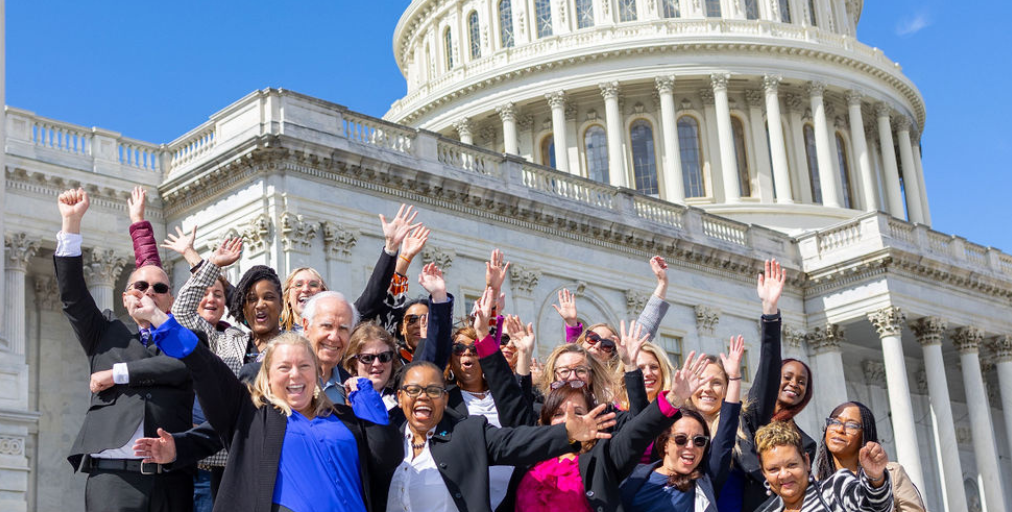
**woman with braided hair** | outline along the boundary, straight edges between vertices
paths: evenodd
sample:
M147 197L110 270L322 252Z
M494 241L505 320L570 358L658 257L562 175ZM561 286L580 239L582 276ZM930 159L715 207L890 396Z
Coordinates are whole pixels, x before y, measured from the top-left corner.
M274 269L264 265L258 265L249 269L238 282L229 304L230 314L237 322L249 328L251 332L249 345L247 347L247 354L261 353L271 339L280 334L280 319L282 308L282 287L280 279Z

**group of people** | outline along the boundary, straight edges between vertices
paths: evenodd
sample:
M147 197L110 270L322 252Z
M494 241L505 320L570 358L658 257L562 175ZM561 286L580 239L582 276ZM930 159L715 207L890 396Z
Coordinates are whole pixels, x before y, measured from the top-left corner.
M638 319L614 325L579 321L574 294L562 289L555 307L565 327L543 365L534 360L535 326L507 313L503 285L510 263L495 249L486 264L484 291L467 318L454 322L454 299L437 264L424 265L417 280L425 296L410 300L407 271L430 235L413 208L403 206L391 220L379 214L385 244L365 288L354 301L328 284L315 268L296 268L283 280L270 266L251 266L234 285L222 271L242 258L242 239L227 239L204 258L194 248L196 229L171 235L160 246L178 253L190 264L190 276L174 297L150 223L144 220L145 190L137 188L127 202L137 265L121 295L130 323L99 309L87 290L81 252L81 222L90 204L84 189L67 190L57 199L62 221L54 260L64 310L90 362L92 402L68 461L87 474L87 510L189 511L196 510L325 511L663 511L696 512L925 510L918 491L878 443L872 411L855 401L831 410L818 443L793 422L813 397L812 372L803 361L781 358L780 298L787 274L776 261L767 261L756 282L762 308L759 364L746 397L741 396L743 336L731 337L727 351L716 357L691 353L676 367L662 348L650 342L667 310L667 263L658 255L648 261L658 284Z

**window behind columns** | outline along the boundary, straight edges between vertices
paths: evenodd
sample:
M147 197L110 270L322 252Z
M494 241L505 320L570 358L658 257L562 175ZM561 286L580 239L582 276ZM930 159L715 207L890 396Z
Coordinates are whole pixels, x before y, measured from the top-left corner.
M645 194L656 196L658 192L655 148L651 123L643 119L635 120L630 129L630 136L632 151L635 189Z
M590 127L585 131L584 138L585 150L587 165L588 177L593 180L605 183L609 183L609 175L606 131L603 126L595 124Z
M556 168L556 162L554 140L553 133L550 133L543 137L540 147L541 164L552 168Z
M781 22L786 23L791 23L791 15L790 0L779 0L779 6L781 18Z
M903 210L904 208L903 218L909 219L908 196L905 186L904 172L900 149L898 144L893 146L899 179L900 185L900 193L903 200Z
M721 5L720 0L705 0L705 17L721 17Z
M746 18L749 20L758 20L759 18L758 0L745 0L745 4Z
M811 124L805 124L803 131L804 135L805 149L811 186L811 191L814 203L822 204L821 187L819 176L819 169L814 129Z
M586 28L594 26L594 19L593 0L576 0L576 17L578 25L578 28Z
M766 131L767 153L769 157L770 169L774 168L773 160L768 121L768 119L764 124ZM771 172L771 182L773 189L773 198L777 199L776 190L776 174ZM787 137L786 130L782 130L782 136L784 141L788 140ZM790 172L788 169L788 176L790 176ZM790 163L788 162L788 168Z
M625 22L637 20L636 0L619 0L620 21Z
M816 9L815 0L808 0L809 20L810 25L814 27L818 27L817 18L817 14Z
M498 5L500 32L500 41L503 48L513 47L515 43L513 29L513 22L511 6L511 0L500 0Z
M745 136L744 131L744 125L740 118L732 115L731 119L733 139L740 184L740 197L751 197L751 179L749 170Z
M702 197L706 194L702 173L701 143L699 133L699 124L696 118L685 114L678 119L677 126L680 148L680 156L683 175L683 184L686 197Z
M535 10L537 33L538 37L545 37L553 35L552 24L551 4L549 0L535 0Z
M476 11L472 11L468 16L468 29L469 35L470 55L472 59L477 59L481 57L481 41L479 19L478 13Z
M855 208L853 188L851 177L851 173L846 144L841 134L837 131L836 136L837 153L843 196L843 206L846 208Z
M444 39L446 70L452 70L454 64L453 60L453 56L452 37L451 30L448 26L444 32Z
M662 5L663 11L662 13L664 18L676 18L680 17L680 11L679 0L662 0Z

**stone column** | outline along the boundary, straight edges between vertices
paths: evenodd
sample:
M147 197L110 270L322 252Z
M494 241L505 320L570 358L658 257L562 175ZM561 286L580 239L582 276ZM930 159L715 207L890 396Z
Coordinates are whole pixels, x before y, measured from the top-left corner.
M833 324L828 324L824 327L819 327L807 335L806 339L814 355L813 379L816 380L816 397L819 403L819 410L828 411L848 400L847 390L840 346L845 339L844 332L840 326Z
M459 135L460 141L465 144L472 145L473 143L473 124L469 118L461 118L454 122L454 126Z
M625 168L625 157L622 144L624 132L622 118L619 105L619 95L620 91L619 82L615 81L599 84L600 91L605 101L607 143L609 163L609 180L611 185L617 187L628 187L628 180Z
M565 107L566 99L566 93L563 91L557 91L546 95L552 114L553 137L555 150L556 168L561 171L568 173L572 172L571 171L568 160Z
M99 310L114 310L114 287L116 282L127 262L126 258L118 256L113 250L92 249L85 252L84 265L84 273L88 282L89 290Z
M952 414L945 367L941 347L947 323L939 317L923 317L911 326L923 350L926 380L937 433L936 445L939 452L939 461L942 471L942 482L944 486L948 512L967 512L967 507L958 447Z
M794 181L797 193L795 197L797 202L808 204L813 202L810 180L803 129L804 123L802 116L804 111L802 98L799 94L787 93L784 97L788 112L790 135L794 149L793 157Z
M721 174L724 187L724 203L740 202L741 194L741 185L738 170L731 123L731 119L727 93L727 85L730 75L725 73L710 74L710 79L714 94L718 135L720 151Z
M1005 335L995 338L992 342L992 348L994 352L999 381L999 387L1006 434L1009 442L1009 446L1012 447L1012 336Z
M749 108L749 123L753 138L754 157L757 174L759 196L762 203L774 203L774 178L772 172L770 149L771 147L766 137L767 130L764 124L762 107L765 101L763 92L756 89L745 90L746 102Z
M983 379L978 352L984 333L978 328L970 326L958 328L952 339L959 352L972 434L973 445L979 478L982 482L985 500L989 510L1001 510L1005 503L1001 483L997 453L990 413L990 406Z
M34 257L40 246L39 242L30 238L24 233L7 234L4 239L5 255L5 267L4 278L7 296L5 301L3 335L8 344L8 351L20 356L25 356L26 336L25 282L28 262Z
M516 120L517 114L517 110L513 102L509 102L496 108L503 124L504 144L504 151L509 154L519 155L517 128Z
M781 118L778 90L779 83L783 80L781 76L768 74L764 76L763 85L765 94L766 110L769 140L775 185L776 199L777 203L795 203L791 190L791 183L785 141L783 135L783 126Z
M865 137L865 131L861 107L863 95L859 91L851 90L845 95L848 103L850 135L861 183L861 189L863 193L863 202L865 211L877 211L879 207L876 191L877 187L872 167L870 154Z
M902 115L897 118L897 134L899 149L904 177L903 181L906 197L907 210L910 222L923 223L924 219L921 209L921 196L919 179L911 145L910 132L910 119Z
M842 207L841 197L837 183L837 177L834 172L834 153L833 149L835 145L831 143L823 98L826 85L820 82L809 82L805 88L810 98L810 105L813 117L814 130L816 141L816 149L823 206L838 208Z
M660 98L662 128L665 159L664 164L665 177L664 198L669 201L683 203L685 198L683 175L680 160L680 150L678 136L676 108L673 93L675 76L655 77L655 84Z
M891 108L884 103L879 103L875 109L878 125L881 150L881 157L883 165L883 178L885 186L887 211L891 215L900 219L904 219L904 208L895 153L890 120Z
M924 174L921 156L921 149L919 143L912 143L913 149L913 157L919 181L921 198L921 211L924 221L924 223L930 226L932 224L928 201Z
M923 489L924 480L918 453L917 437L904 355L901 340L901 332L906 316L898 307L889 307L868 314L868 318L875 328L881 340L892 417L896 442L897 458L917 487Z

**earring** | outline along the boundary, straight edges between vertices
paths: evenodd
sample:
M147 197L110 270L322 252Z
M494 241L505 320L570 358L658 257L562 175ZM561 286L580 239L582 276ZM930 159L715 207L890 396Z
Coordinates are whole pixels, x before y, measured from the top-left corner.
M768 481L764 481L764 486L766 490L765 492L767 496L770 496L772 493L771 487L769 482Z
M319 399L321 391L321 390L318 384L314 389L314 390L313 394L314 400Z

